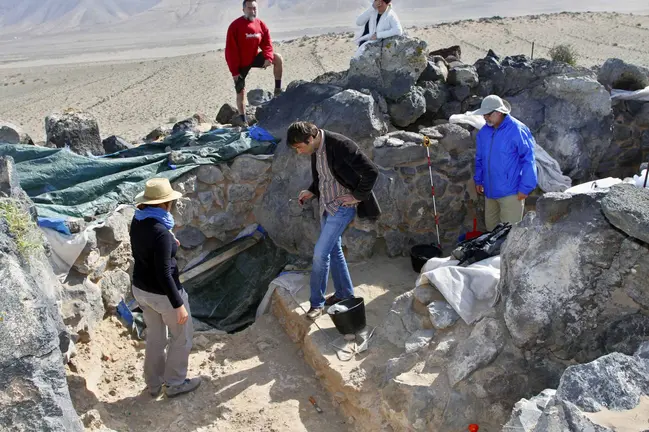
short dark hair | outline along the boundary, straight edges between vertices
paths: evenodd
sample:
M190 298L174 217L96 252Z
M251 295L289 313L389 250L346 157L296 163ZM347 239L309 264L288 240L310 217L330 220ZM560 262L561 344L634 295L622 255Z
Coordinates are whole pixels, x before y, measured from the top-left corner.
M306 142L309 137L315 138L317 136L319 129L317 126L310 122L304 121L297 121L290 125L287 131L287 145L292 148L297 144Z
M386 4L390 4L392 0L383 0Z
M242 8L245 8L247 3L251 2L255 2L258 0L243 0L242 4Z

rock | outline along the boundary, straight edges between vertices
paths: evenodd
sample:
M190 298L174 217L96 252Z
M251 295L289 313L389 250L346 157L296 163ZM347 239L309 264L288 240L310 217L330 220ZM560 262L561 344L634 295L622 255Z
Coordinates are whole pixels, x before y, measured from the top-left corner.
M172 128L171 133L174 134L187 131L188 132L199 133L198 128L199 122L198 118L194 117L189 118L178 122L176 122Z
M495 359L501 351L504 345L504 335L503 330L495 319L485 318L477 323L471 333L470 337L459 344L447 368L447 373L450 385L454 387L455 385L469 376L478 369L485 367Z
M362 261L371 257L373 253L373 249L377 239L376 232L372 231L370 232L362 231L356 228L350 227L345 232L342 239L344 248L346 248L346 259L350 262Z
M371 140L386 132L388 128L378 105L370 95L353 90L345 90L327 99L316 105L312 105L304 111L303 118L308 120L323 128L343 134L354 140L366 151L371 150Z
M11 123L0 121L0 143L9 144L15 144L34 145L33 141L30 136L23 132L21 128Z
M226 124L230 123L231 119L235 116L239 114L238 110L235 106L225 103L227 104L222 105L217 114L216 118L216 122L220 124Z
M461 61L461 47L457 45L446 48L444 48L432 51L429 53L429 57L439 56L445 59L452 57L454 61Z
M104 318L105 311L101 288L86 278L82 283L72 286L64 286L62 296L61 314L64 322L72 334L77 334L82 331L89 332Z
M236 182L251 182L255 184L264 183L268 178L268 172L270 171L272 160L268 159L261 159L258 157L250 155L241 155L234 159L231 168L231 173L232 179Z
M599 70L597 80L609 89L616 89L633 91L643 89L649 86L649 69L645 67L629 64L620 59L612 58L606 61Z
M131 292L132 283L129 274L122 270L118 269L105 273L99 283L105 310L108 314L113 314L122 299L129 300L129 297L132 297Z
M471 88L473 88L477 86L479 82L479 78L476 70L474 66L464 65L460 66L454 67L449 70L448 83L455 86L465 86Z
M635 243L608 223L599 203L607 194L599 193L572 195L557 193L548 193L538 200L536 215L527 217L509 233L506 245L501 254L501 282L499 286L503 299L505 323L517 347L532 347L536 350L548 350L565 360L590 361L607 352L607 345L614 346L627 340L629 331L614 331L620 321L636 314L640 307L631 296L640 301L649 301L640 286L646 281L646 272L632 270L649 267L649 246ZM627 345L627 350L637 348Z
M2 295L0 299L0 341L0 386L1 391L0 429L50 432L67 431L83 431L83 426L74 409L68 389L61 350L61 333L65 331L56 303L61 287L41 248L31 255L27 264L18 254L14 239L9 236L6 223L0 222L0 291Z
M393 344L404 349L406 341L410 340L411 336L418 331L423 329L422 320L414 311L412 307L412 303L414 296L412 291L401 295L396 298L393 303L386 319L377 329L377 336L383 337Z
M435 329L426 329L428 330L421 329L423 330L418 330L410 336L410 337L405 343L405 349L407 354L417 352L422 350L426 348L434 337L435 333Z
M456 311L445 301L434 301L428 305L428 308L430 315L431 322L436 329L444 329L451 326L460 318Z
M348 71L347 70L343 71L332 71L326 72L310 81L317 84L323 84L332 85L340 87L346 87L347 83L347 75Z
M251 185L243 184L233 184L228 187L228 191L227 193L229 202L247 202L253 199L255 195L255 187Z
M260 106L269 101L273 98L273 94L271 92L261 89L252 89L247 94L247 99L249 104L255 106Z
M100 136L99 129L96 119L90 113L82 112L67 112L63 114L52 114L45 119L47 141L53 143L56 147L61 148L69 146L70 150L81 155L104 155L105 153Z
M161 141L171 133L171 128L167 126L160 126L149 133L145 136L144 141L147 142Z
M20 186L20 181L15 166L14 159L10 156L0 156L0 196L13 197L18 199L27 197L26 195Z
M414 87L411 91L393 103L388 103L389 114L394 125L401 127L405 127L413 123L426 112L427 104L424 95L424 90L419 87Z
M347 77L347 86L354 89L371 89L376 90L388 99L396 100L408 92L416 83L428 64L425 53L426 43L419 39L404 37L385 38L382 43L368 44L363 54L359 57L352 59Z
M649 396L649 386L646 376L649 371L649 362L638 355L632 357L619 353L612 353L587 364L571 366L566 369L557 390L546 390L540 395L528 400L523 399L516 404L511 417L504 430L509 427L531 432L548 430L585 432L587 431L604 432L612 430L593 423L586 414L598 412L607 409L611 411L622 411L637 408L641 397Z
M429 82L446 81L448 74L448 70L445 64L441 62L433 62L429 60L425 69L419 78L419 83L425 82Z
M462 102L471 96L471 88L467 86L461 85L457 86L451 87L450 92L453 98L458 101Z
M602 209L607 219L616 227L620 229L629 235L649 244L649 191L629 184L620 184L612 187L607 195L602 201Z
M181 246L186 249L193 249L197 247L202 245L206 240L206 236L197 228L192 226L182 228L175 233L176 237L180 242Z
M110 154L118 152L124 150L130 149L134 147L131 143L117 136L113 135L103 140L102 143L106 154Z
M424 137L423 135L412 132L397 131L388 134L377 139L374 144L374 162L383 167L392 167L417 161L422 160L426 157L426 149L422 145Z
M99 242L103 242L111 244L116 244L130 241L129 228L130 221L123 214L118 212L113 212L105 221L104 226L96 229L96 237Z
M432 303L436 299L438 299L440 294L432 285L426 283L416 287L414 290L414 295L415 299L421 303L422 305L427 306Z
M438 114L445 119L449 119L453 114L459 114L463 113L462 106L460 102L456 101L451 101L443 105Z
M445 84L441 83L425 82L423 85L424 92L424 96L426 103L426 113L436 114L444 105L447 101L449 96L447 88Z
M425 370L429 370L433 368L438 368L448 363L457 345L457 340L451 337L439 341L433 349L429 351L428 356L425 361Z
M211 185L213 185L224 181L224 176L221 170L218 166L212 165L203 165L198 168L197 173L197 179L202 182Z

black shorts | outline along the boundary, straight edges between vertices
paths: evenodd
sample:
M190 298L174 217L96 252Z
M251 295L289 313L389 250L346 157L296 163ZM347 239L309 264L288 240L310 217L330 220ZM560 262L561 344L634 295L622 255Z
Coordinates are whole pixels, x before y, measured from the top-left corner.
M245 89L245 79L252 68L263 68L266 60L262 52L259 52L253 61L251 65L245 67L239 68L239 78L235 84L235 89L237 94Z

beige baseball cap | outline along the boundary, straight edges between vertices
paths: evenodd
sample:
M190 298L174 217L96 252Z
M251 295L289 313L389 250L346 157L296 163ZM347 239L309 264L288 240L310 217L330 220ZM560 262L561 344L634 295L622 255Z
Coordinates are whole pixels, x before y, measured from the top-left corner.
M484 98L479 109L472 112L469 114L476 115L485 115L490 113L496 111L500 112L504 114L509 114L511 111L511 105L505 100L496 95L490 95Z

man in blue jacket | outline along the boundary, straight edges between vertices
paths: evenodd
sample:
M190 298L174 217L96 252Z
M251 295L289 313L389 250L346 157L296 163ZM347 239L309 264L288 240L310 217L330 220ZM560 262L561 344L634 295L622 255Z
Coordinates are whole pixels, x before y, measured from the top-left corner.
M510 114L511 110L510 104L495 95L490 95L483 100L480 108L471 114L484 116L486 124L477 134L477 146L474 177L477 193L485 195L485 220L487 230L491 231L501 222L519 223L523 216L525 199L537 186L537 172L534 153L535 141L528 127Z

